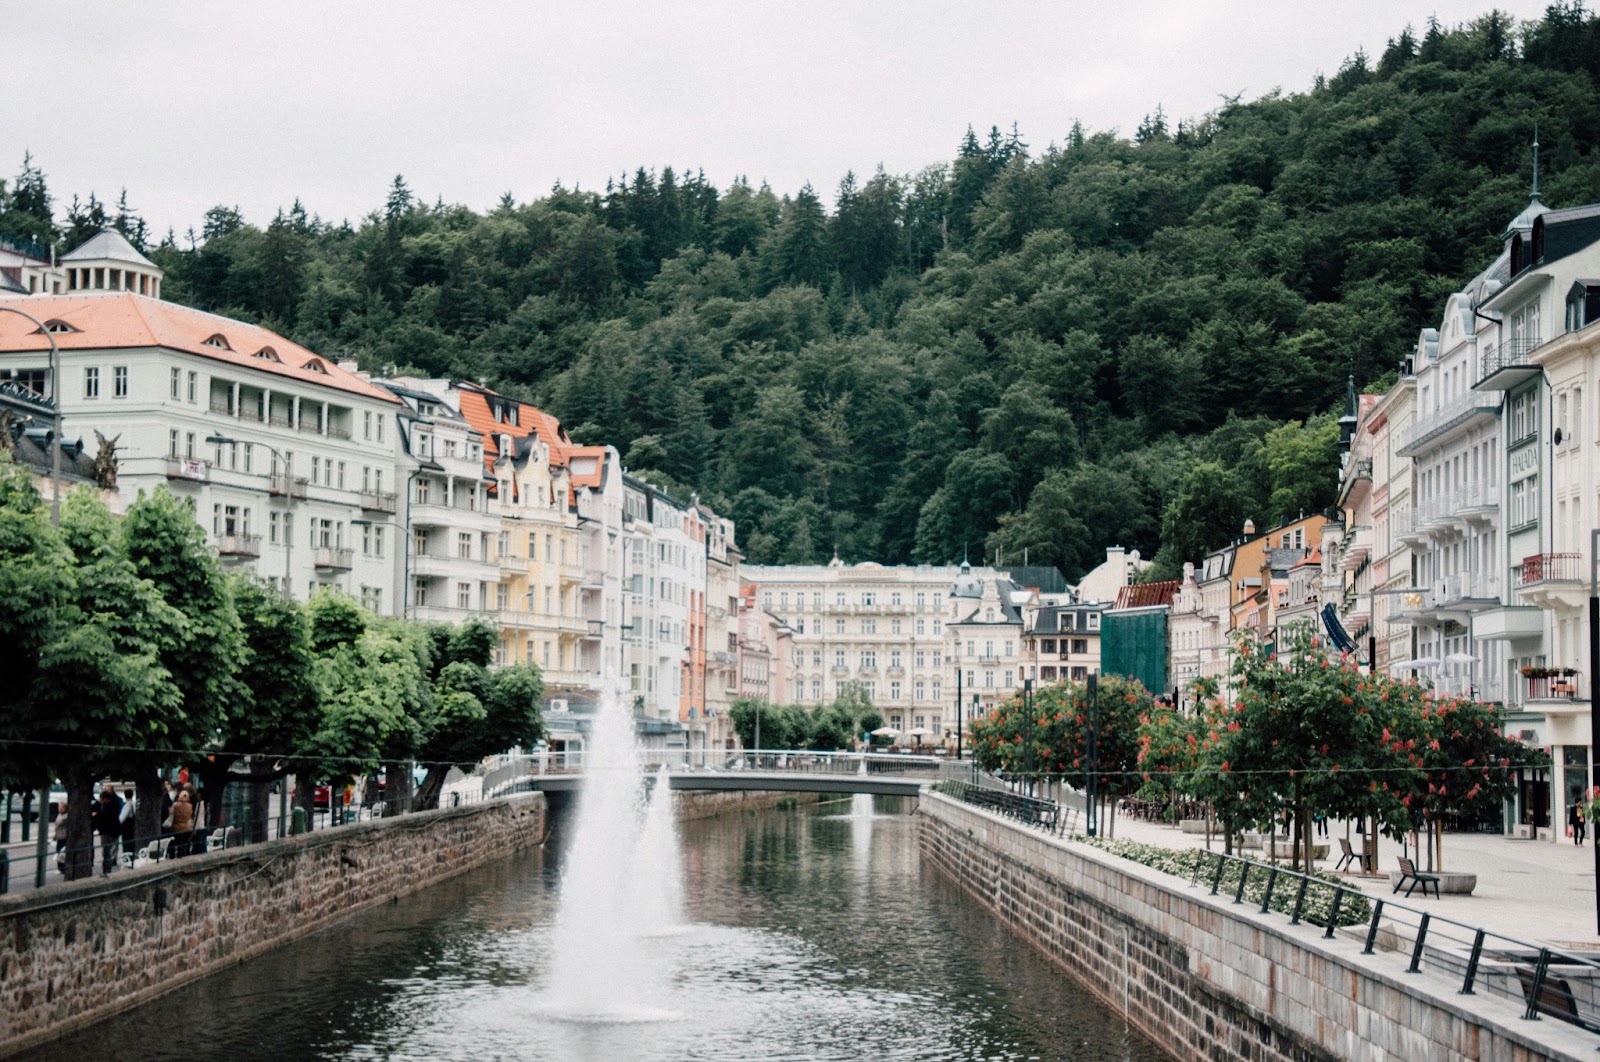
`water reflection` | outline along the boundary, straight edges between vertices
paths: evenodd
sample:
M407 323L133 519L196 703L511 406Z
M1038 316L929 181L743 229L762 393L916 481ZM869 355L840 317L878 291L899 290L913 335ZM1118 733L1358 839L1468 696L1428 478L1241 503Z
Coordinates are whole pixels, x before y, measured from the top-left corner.
M205 980L36 1053L40 1059L143 1059L171 1054L238 1059L681 1059L734 1060L995 1059L1154 1060L1163 1057L1029 948L1000 931L986 914L918 862L913 819L882 799L870 820L850 815L847 801L811 809L695 822L683 825L685 933L640 941L667 978L675 1021L588 1025L552 1020L534 1006L548 986L559 857L528 856L471 874Z

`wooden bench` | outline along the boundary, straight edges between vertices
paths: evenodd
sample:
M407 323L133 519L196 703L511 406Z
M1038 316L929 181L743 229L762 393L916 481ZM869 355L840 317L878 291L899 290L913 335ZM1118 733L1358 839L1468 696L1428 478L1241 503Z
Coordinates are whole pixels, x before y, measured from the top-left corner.
M1344 838L1339 838L1339 844L1342 854L1335 867L1335 871L1341 871L1352 864L1359 864L1361 869L1365 870L1364 855L1353 850L1348 840Z
M1424 874L1418 872L1413 861L1406 857L1402 856L1398 859L1401 875L1395 886L1393 891L1397 892L1409 879L1411 883L1405 894L1408 899L1416 887L1420 884L1424 889L1425 898L1429 884L1433 886L1435 898L1440 898L1439 889L1439 877L1435 875Z
M1585 1019L1579 1014L1575 997L1567 980L1547 974L1540 988L1537 1001L1534 997L1535 970L1518 965L1516 970L1526 1002L1539 1013L1572 1023L1592 1032L1600 1032L1600 1025Z

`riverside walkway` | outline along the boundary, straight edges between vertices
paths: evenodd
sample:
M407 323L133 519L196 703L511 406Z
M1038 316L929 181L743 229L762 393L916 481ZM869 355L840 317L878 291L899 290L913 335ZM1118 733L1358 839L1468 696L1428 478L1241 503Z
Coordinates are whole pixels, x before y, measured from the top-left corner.
M1597 931L1594 848L1570 843L1514 839L1497 834L1446 834L1443 841L1443 869L1477 874L1477 885L1471 895L1447 895L1423 901L1420 888L1406 903L1436 911L1439 915L1495 932L1565 948L1600 952L1600 935ZM1117 815L1115 837L1175 849L1206 848L1204 834L1184 834L1175 826ZM1393 897L1388 875L1404 851L1399 843L1380 836L1377 869L1380 876L1343 875L1351 885L1376 898ZM1329 858L1318 863L1319 870L1332 871L1339 854L1338 838L1345 836L1345 823L1328 822ZM1212 836L1211 850L1222 851L1220 834ZM1239 853L1264 859L1258 850Z

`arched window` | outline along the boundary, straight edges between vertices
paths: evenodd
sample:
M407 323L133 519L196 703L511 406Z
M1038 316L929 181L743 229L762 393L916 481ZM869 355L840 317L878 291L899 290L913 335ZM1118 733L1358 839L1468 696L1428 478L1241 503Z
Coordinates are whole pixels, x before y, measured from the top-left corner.
M313 358L304 363L303 368L308 371L323 374L327 374L328 370L326 366L320 359Z
M224 336L219 333L212 335L202 342L206 345L220 349L232 351L232 347Z
M44 322L41 328L35 330L34 334L42 334L46 333L61 334L75 333L80 330L67 322L60 319L53 318Z
M272 346L267 346L262 348L253 355L253 357L277 363L282 361Z

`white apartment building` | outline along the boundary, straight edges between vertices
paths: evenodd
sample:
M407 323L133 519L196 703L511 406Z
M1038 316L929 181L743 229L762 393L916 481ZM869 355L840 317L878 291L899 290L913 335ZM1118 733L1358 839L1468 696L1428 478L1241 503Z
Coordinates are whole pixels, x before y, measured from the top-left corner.
M1025 642L1024 610L1037 605L1034 595L1018 586L1005 573L979 574L964 564L950 592L947 628L951 636L950 655L958 674L958 691L964 720L968 721L989 713L1000 702L1014 695L1028 676L1029 647ZM942 712L932 718L942 722L945 717ZM936 734L943 733L937 725L933 727Z
M119 290L96 290L74 294L17 296L15 304L43 321L62 352L62 414L72 433L113 439L119 464L119 489L125 500L161 484L190 501L224 563L249 569L302 600L324 585L352 593L371 587L386 601L396 600L397 569L391 556L361 555L358 520L364 519L363 470L380 468L391 483L398 465L397 398L360 376L262 328ZM14 383L48 395L48 339L18 314L0 314L0 371ZM152 287L132 262L111 273L118 285ZM109 266L100 265L87 278L104 282Z
M704 635L705 649L704 672L704 700L700 726L706 733L704 744L709 748L732 748L735 743L729 713L733 701L742 695L742 670L739 657L742 626L740 613L741 569L742 555L736 544L734 523L702 505L697 505L699 517L706 530L706 569Z
M405 404L398 421L407 467L404 506L400 525L409 530L402 542L409 599L402 605L412 618L458 624L477 617L493 621L499 608L499 571L494 552L500 520L490 507L484 466L483 439L449 402L450 390L447 380L400 377L375 381ZM379 551L387 547L382 532L394 522L373 520L363 525L363 550L371 542ZM387 493L388 486L379 476L369 488ZM371 607L370 588L362 587L363 603Z
M661 489L624 474L622 524L624 605L623 650L626 684L640 718L641 733L669 748L687 747L686 698L689 694L691 593L704 591L706 559L703 542L695 542L690 533L690 507Z
M886 566L871 561L847 565L836 557L826 565L770 566L746 565L742 577L757 587L759 607L779 618L793 633L794 659L791 690L776 699L815 705L832 701L848 683L859 683L890 726L902 732L902 743L916 743L907 733L919 727L930 732L920 743L929 744L954 734L955 663L950 622L969 613L957 610L952 594L958 579L967 579L980 593L983 582L1006 578L1001 571L965 566ZM1014 654L1020 645L1019 632L1012 635Z

